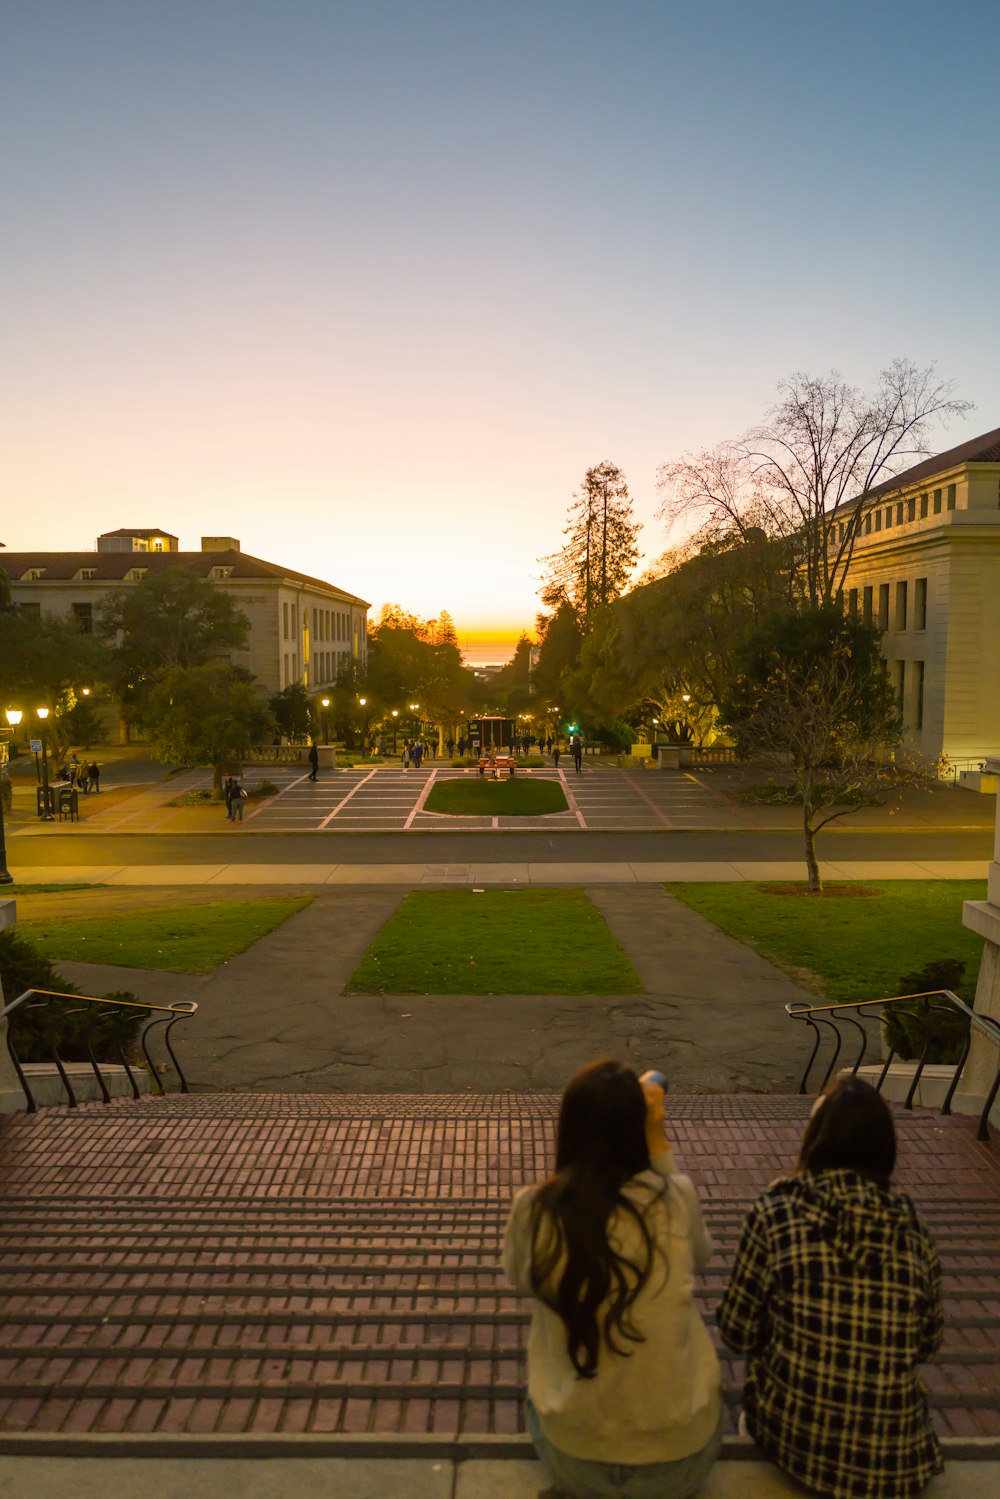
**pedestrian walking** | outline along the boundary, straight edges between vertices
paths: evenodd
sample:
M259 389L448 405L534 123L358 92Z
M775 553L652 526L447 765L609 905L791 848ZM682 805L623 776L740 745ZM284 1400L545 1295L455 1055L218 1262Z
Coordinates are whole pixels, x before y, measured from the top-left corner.
M92 761L89 766L88 771L89 789L98 795L100 783L100 769L96 761Z
M553 766L558 770L559 761L561 752L557 743L552 751Z
M408 769L410 764L411 755L410 746L408 741L404 741L401 759L404 769Z
M455 744L454 738L449 738L446 745L449 760L454 757Z
M308 778L315 783L318 779L319 758L317 745L315 741L311 744L308 757L311 769Z
M411 748L411 760L415 767L419 770L422 760L424 747L422 741L417 740Z
M580 773L582 768L583 746L582 742L579 737L574 736L571 746L576 772Z
M235 781L233 775L227 775L224 780L223 785L223 796L226 807L228 823L233 821L233 800Z

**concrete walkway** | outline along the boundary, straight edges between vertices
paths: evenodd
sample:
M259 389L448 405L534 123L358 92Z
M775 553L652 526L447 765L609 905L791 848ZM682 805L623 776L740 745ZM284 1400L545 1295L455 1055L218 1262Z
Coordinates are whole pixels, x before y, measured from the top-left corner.
M37 865L18 859L17 885L41 883L159 886L258 886L263 885L416 887L420 886L541 885L636 885L678 882L800 882L806 877L802 858L785 861L676 862L656 861L490 862L416 863L285 863L111 864ZM989 860L871 860L819 861L823 880L851 882L869 880L987 879Z
M151 1002L185 998L199 1002L198 1020L174 1033L184 1068L197 1088L277 1091L446 1093L467 1091L559 1091L576 1068L601 1053L619 1053L641 1067L655 1064L667 1070L676 1089L686 1092L789 1092L807 1053L806 1043L784 1015L785 1003L812 997L788 977L655 885L595 887L588 892L633 963L647 992L634 995L356 995L343 992L369 944L403 897L399 889L328 892L207 978L72 962L58 965L65 976L89 994L131 990Z
M151 1499L191 1499L192 1495L212 1494L215 1499L557 1499L538 1463L516 1460L373 1459L245 1456L230 1458L98 1458L0 1457L0 1491L9 1499ZM698 1498L705 1499L800 1499L807 1493L767 1463L735 1459L717 1462ZM953 1463L923 1491L924 1499L994 1499L1000 1489L1000 1461Z

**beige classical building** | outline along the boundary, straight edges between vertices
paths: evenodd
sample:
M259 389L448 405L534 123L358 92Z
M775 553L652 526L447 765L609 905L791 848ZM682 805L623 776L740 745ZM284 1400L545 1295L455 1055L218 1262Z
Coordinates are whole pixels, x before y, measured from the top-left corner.
M846 607L875 619L884 631L882 646L903 710L906 737L915 749L933 758L943 754L958 767L1000 753L1000 427L912 467L864 496L851 563L843 585ZM849 521L846 515L838 533L842 540Z
M363 673L367 659L367 601L323 581L243 553L238 540L231 537L202 537L200 552L179 551L177 537L161 529L125 528L99 536L95 552L0 553L0 564L9 576L13 603L25 612L42 612L74 619L83 632L92 632L101 601L113 590L137 582L149 573L180 567L226 591L251 622L247 649L232 653L233 664L248 668L268 694L298 682L315 692L331 685L345 666L353 661Z

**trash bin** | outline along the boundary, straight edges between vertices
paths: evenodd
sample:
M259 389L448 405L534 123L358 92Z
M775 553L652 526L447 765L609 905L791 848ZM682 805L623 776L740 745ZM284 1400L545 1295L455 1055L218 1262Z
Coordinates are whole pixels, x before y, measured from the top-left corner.
M68 817L71 822L78 820L78 794L75 788L69 787L59 788L58 803L58 815L60 822Z
M53 787L38 786L36 790L36 802L37 816L42 817L45 813L54 814L56 809L56 802L55 791ZM46 803L46 791L47 793L47 806Z

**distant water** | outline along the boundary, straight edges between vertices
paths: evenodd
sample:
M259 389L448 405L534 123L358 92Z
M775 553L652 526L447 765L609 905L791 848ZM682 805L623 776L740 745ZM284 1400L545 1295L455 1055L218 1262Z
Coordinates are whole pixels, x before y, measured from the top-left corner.
M488 643L472 645L461 644L463 664L474 668L485 665L498 664L506 664L514 655L515 643L496 643L492 644Z

